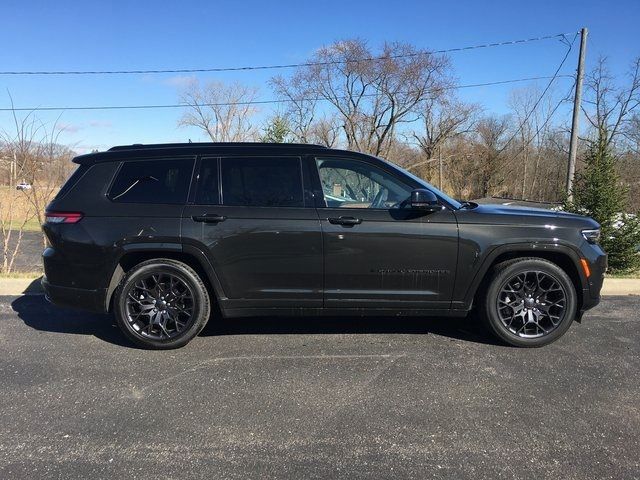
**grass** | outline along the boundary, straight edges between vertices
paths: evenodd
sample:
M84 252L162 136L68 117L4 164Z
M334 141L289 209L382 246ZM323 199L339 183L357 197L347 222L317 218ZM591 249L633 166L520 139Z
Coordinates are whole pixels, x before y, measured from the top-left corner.
M41 225L37 218L34 217L28 220L24 226L23 229L24 232L41 232ZM23 220L13 219L11 231L18 233L17 232L19 231L21 224Z
M619 273L607 273L606 277L610 278L625 279L640 279L640 270L636 271Z
M37 218L33 218L33 219L28 220L24 227L24 231L27 232L37 232L41 231L41 225Z
M44 208L55 194L58 189L43 185L40 189L26 192L16 190L14 186L0 186L0 223L8 224L11 223L13 231L17 231L25 218L29 218L24 227L24 231L33 232L40 231L40 224L37 219L33 205L30 199L33 200L33 195L37 195L38 200L37 204Z
M18 272L4 273L0 273L0 279L15 279L32 278L36 278L40 277L44 274L38 270L33 272Z

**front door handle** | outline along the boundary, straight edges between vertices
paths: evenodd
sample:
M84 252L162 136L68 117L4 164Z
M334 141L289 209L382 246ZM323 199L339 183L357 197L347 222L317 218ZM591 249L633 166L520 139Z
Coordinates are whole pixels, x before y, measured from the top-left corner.
M211 223L217 223L225 221L227 217L223 215L213 214L204 214L202 215L195 215L191 217L194 221L198 222Z
M363 223L362 222L362 219L348 216L341 216L337 218L329 218L328 221L332 224L338 224L340 225L351 226Z

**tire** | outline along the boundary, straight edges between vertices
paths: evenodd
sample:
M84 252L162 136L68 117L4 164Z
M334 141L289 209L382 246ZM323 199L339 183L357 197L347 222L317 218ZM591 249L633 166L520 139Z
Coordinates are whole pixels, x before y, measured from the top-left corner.
M140 263L127 272L117 288L114 299L114 312L119 327L127 338L139 346L150 349L172 349L182 347L199 334L208 321L211 311L210 299L207 289L199 275L188 265L172 259L154 259Z
M489 285L480 296L480 314L487 327L498 337L509 345L520 347L540 347L551 343L559 338L568 330L576 315L577 307L577 296L573 283L565 271L554 263L540 258L521 258L500 263L493 269Z

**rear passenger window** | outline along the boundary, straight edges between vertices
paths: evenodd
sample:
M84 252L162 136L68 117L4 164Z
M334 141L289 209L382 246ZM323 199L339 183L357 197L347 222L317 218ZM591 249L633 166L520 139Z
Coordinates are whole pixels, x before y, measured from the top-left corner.
M109 197L113 202L134 203L179 204L186 202L193 165L193 161L189 159L175 160L152 160L124 162L120 169L110 190Z
M304 207L300 158L266 157L234 157L222 159L221 169L223 204L233 206L284 207Z

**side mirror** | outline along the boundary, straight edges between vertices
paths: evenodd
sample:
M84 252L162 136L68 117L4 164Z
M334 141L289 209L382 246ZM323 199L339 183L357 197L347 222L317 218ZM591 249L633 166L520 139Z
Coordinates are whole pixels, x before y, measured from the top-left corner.
M412 209L425 211L430 212L440 211L443 207L439 204L438 199L434 193L429 190L425 189L414 189L411 193L410 201L410 205Z

